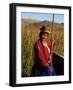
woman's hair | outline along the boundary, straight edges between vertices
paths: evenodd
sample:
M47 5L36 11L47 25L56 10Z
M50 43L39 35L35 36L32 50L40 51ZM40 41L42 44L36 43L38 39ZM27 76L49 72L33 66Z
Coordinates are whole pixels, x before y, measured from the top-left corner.
M43 32L40 32L39 35L40 39L41 39Z

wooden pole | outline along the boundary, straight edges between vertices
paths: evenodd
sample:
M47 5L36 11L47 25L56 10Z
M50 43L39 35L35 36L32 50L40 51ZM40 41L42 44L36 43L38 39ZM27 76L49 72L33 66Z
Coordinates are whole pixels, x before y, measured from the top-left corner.
M53 54L53 46L54 34L54 13L53 15L52 23L51 32L51 59L50 72L50 76L52 76L52 68L53 64L52 66Z

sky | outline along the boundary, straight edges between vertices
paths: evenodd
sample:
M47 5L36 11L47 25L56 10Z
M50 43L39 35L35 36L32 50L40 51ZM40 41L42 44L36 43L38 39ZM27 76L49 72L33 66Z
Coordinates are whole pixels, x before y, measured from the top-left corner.
M52 21L53 15L52 13L32 13L26 12L22 12L21 14L21 18L28 19L38 20L43 21L45 20ZM60 23L64 23L64 15L62 14L54 14L54 22Z

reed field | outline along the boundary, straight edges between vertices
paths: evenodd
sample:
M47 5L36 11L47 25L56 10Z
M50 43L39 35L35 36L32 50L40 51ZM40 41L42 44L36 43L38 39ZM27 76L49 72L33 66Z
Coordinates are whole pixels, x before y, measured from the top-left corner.
M22 22L21 27L21 63L22 61L21 65L22 63L21 67L22 65L21 69L21 73L22 77L30 77L33 64L34 64L34 50L33 49L34 45L38 39L39 33L40 31L39 24L35 25L37 24L30 24L26 25L26 24ZM55 47L54 52L55 52L59 55L64 56L64 25L60 25L60 28L59 26L55 24L54 29L54 35ZM49 37L50 39L50 36Z

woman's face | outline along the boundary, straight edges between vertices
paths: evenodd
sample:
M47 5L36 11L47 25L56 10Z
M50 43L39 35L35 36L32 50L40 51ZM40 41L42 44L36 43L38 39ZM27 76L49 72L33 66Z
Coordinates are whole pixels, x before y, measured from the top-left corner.
M41 37L42 41L47 41L48 37L48 34L47 33L43 33Z

